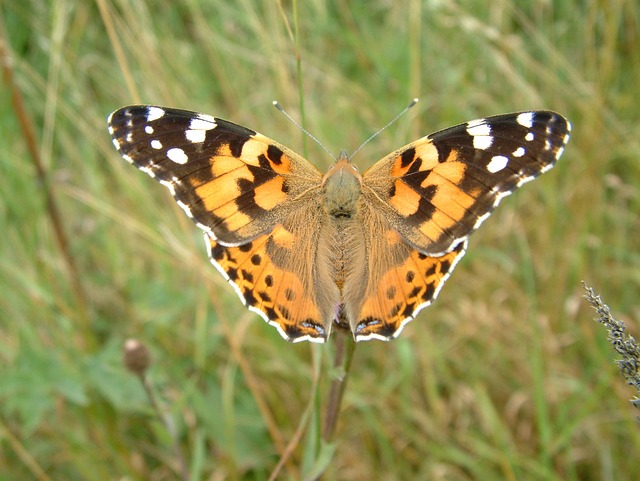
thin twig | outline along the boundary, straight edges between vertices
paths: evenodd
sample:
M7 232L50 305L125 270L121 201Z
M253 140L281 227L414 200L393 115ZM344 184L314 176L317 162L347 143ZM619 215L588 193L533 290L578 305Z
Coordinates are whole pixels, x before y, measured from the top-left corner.
M148 369L152 362L150 353L146 346L138 340L133 339L129 339L124 343L123 356L123 363L129 372L135 375L142 385L152 408L158 418L164 426L171 440L175 458L178 463L178 470L182 481L189 481L190 477L185 457L180 446L175 424L172 419L162 407L155 392L154 388L147 375Z
M158 417L162 422L170 436L175 457L178 463L178 468L182 481L189 481L190 478L185 457L180 446L178 436L174 422L168 414L162 410L152 385L145 373L138 376L142 384L153 409Z
M327 408L322 437L324 442L329 443L332 438L336 428L337 422L340 412L343 395L346 388L349 373L356 346L355 342L349 331L345 329L336 329L335 334L336 348L332 375L333 377L328 398Z

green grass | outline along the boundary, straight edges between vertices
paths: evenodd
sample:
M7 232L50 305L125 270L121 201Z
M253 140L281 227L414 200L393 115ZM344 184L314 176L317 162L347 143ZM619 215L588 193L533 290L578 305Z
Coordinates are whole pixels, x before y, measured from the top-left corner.
M3 38L11 50L11 72L36 135L33 143L25 136L5 78L0 96L0 479L117 479L150 480L180 479L179 449L192 479L268 479L287 444L292 452L278 479L308 479L309 474L326 466L324 479L532 480L616 480L640 478L637 413L627 401L635 394L617 372L605 336L582 297L581 279L593 286L638 337L640 273L640 49L640 8L634 0L533 2L310 1L293 4L273 2L136 1L8 0L0 4ZM549 108L565 114L573 123L573 138L557 167L504 202L470 242L470 249L437 300L392 343L368 342L357 346L332 451L318 445L330 380L333 345L288 344L256 315L245 310L230 287L208 263L199 232L162 188L119 158L106 131L106 116L121 105L142 102L202 111L249 126L305 154L323 170L332 160L270 106L274 98L332 150L353 149L417 95L422 100L413 110L363 149L355 160L362 170L386 153L425 134L473 118L522 109ZM122 344L135 337L151 350L153 361L147 376L159 402L175 429L173 436L157 418L141 383L122 364ZM29 149L37 151L45 177L40 179ZM45 195L49 190L60 214L56 223Z

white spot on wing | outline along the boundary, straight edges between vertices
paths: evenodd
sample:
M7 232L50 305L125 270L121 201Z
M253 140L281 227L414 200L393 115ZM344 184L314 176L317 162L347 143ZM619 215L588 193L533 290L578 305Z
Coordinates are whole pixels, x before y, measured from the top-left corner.
M471 121L467 123L467 132L471 135L490 135L491 131L490 130L490 126L486 123L486 119L477 119Z
M151 122L160 118L164 116L165 115L165 111L161 108L151 106L153 107L148 107L147 112L147 122Z
M152 148L158 150L162 148L162 145L160 141L156 140L152 140L150 144Z
M480 119L469 122L467 125L467 133L473 137L473 143L475 149L484 150L491 146L493 142L493 138L491 135L491 129L484 119Z
M531 128L533 125L533 112L524 112L520 114L516 117L516 119L517 123L527 128Z
M144 129L147 134L152 134L154 131L153 127L146 125Z
M530 132L526 134L525 139L527 141L533 141L535 137L533 133L531 132Z
M522 147L517 148L512 154L515 157L522 157L525 153L526 152L524 148Z
M188 157L182 149L178 148L171 148L166 153L167 157L172 161L179 164L184 164L188 161Z
M186 130L185 135L187 140L188 140L193 143L200 143L204 142L206 135L206 131L204 130Z
M189 206L180 200L178 200L176 199L177 204L180 206L189 218L193 218L193 215L191 211Z
M540 171L541 174L546 172L553 168L554 164L553 163L549 163L542 167L542 168Z
M139 169L143 172L147 173L150 177L155 178L156 176L155 172L150 168L146 166L142 167L139 167Z
M171 182L170 182L163 180L158 181L163 185L168 188L172 195L175 196L175 191L174 184Z
M473 228L474 230L478 228L491 214L491 212L488 212L477 218ZM499 201L498 199L494 205L498 205L497 204Z
M116 149L119 150L120 148L120 144L118 140L114 138L113 137L112 142L113 144Z
M199 222L196 222L196 226L207 233L211 238L215 240L217 239L212 230L206 225Z
M215 118L204 114L200 114L199 116L192 119L190 123L190 129L197 130L209 130L214 129L217 125L215 121Z
M491 136L487 136L475 135L473 138L473 142L474 148L481 150L485 150L492 146L493 141L493 137Z
M509 159L504 156L497 155L492 157L491 161L487 164L487 170L491 173L496 173L500 171L505 168L507 164Z

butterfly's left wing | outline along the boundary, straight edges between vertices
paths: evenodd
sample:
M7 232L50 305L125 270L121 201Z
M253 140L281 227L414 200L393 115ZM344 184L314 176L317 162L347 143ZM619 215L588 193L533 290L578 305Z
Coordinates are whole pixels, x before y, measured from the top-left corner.
M419 311L431 303L465 251L468 236L485 220L501 199L523 184L551 168L560 156L568 139L570 124L561 116L548 110L501 115L464 123L427 136L396 151L372 166L363 176L365 207L369 219L378 219L376 232L370 232L366 244L370 248L369 256L379 260L372 264L364 295L361 300L350 300L350 322L356 340L379 339L386 340L396 337L407 322L414 318Z
M430 256L439 256L451 251L483 222L503 198L525 183L551 168L562 153L569 137L570 125L564 117L552 111L530 111L495 116L468 122L426 136L394 152L372 166L363 176L364 186L369 189L372 197L381 201L378 206L384 213L390 224L415 249Z
M389 340L398 336L405 325L415 317L419 311L431 304L465 252L467 241L463 240L447 253L436 257L426 255L409 246L394 229L389 226L369 204L361 207L363 211L368 210L367 216L375 220L375 229L363 231L368 257L377 260L369 264L366 277L362 279L354 279L358 286L365 285L365 289L355 290L352 285L345 285L345 310L354 338L358 341L374 339ZM352 291L363 292L361 296L355 297L348 295Z

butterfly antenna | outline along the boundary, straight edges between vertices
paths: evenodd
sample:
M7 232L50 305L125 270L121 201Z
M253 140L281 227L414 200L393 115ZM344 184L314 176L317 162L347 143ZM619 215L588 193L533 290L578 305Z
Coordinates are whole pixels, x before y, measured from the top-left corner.
M337 160L336 156L323 144L314 136L289 115L278 102L279 101L274 100L273 103L274 107L278 109L282 113L297 127L304 133L314 141L328 153L335 160Z
M374 133L368 138L351 154L350 158L352 158L368 143L386 129L394 123L403 115L416 104L419 100L418 98L414 98L406 107L391 120L385 125Z

